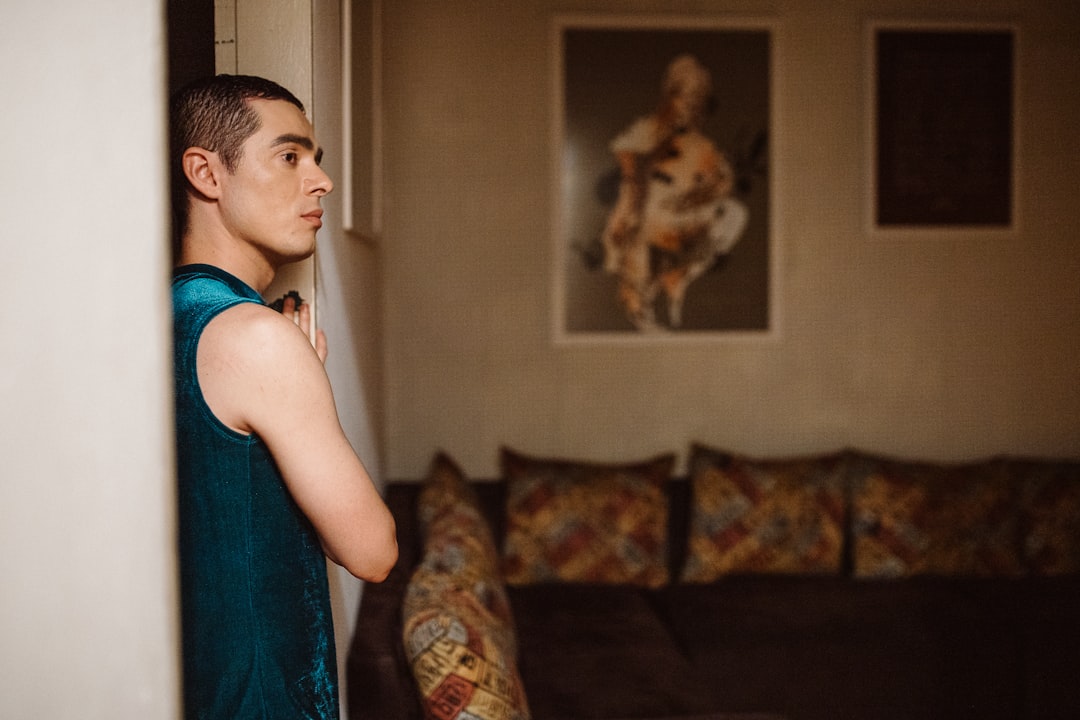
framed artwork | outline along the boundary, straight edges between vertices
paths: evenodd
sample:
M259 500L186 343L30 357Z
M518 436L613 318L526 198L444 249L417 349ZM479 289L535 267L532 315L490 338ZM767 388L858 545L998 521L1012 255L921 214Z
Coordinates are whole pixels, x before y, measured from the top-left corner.
M342 63L342 118L343 146L342 209L344 230L351 237L373 242L382 235L382 127L381 123L382 79L381 49L382 25L382 0L371 0L367 2L345 2L341 4Z
M771 155L774 50L771 25L763 21L724 19L557 17L553 29L553 141L555 277L555 341L620 341L771 337L776 326Z
M1010 26L956 25L875 22L869 28L870 77L871 201L870 215L873 230L918 229L1010 230L1015 224L1016 83L1015 78L1016 31Z

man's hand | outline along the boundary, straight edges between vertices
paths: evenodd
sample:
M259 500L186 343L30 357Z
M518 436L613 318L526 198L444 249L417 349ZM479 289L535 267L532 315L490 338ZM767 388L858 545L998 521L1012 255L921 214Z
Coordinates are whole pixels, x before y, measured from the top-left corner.
M282 300L282 313L285 317L290 318L297 324L307 337L311 338L311 314L310 305L304 301L297 309L295 297L291 293ZM328 353L328 348L325 333L322 329L317 329L315 336L312 341L320 361L325 363Z

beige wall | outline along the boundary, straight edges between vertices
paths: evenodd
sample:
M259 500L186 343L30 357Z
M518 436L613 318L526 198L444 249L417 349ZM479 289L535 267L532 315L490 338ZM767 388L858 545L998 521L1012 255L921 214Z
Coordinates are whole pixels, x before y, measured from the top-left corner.
M346 232L343 222L346 193L342 98L343 23L347 23L343 4L335 0L313 0L310 8L313 24L313 96L311 108L318 141L325 151L323 166L335 181L335 190L322 201L326 212L315 259L319 324L327 333L330 352L325 366L333 386L343 430L373 477L381 476L376 428L379 401L378 266L373 244ZM331 561L328 566L335 625L339 677L345 678L347 658L363 584ZM348 716L347 695L342 681L342 716Z
M7 160L0 171L5 309L0 319L0 718L78 719L179 718L170 350L163 3L102 0L92 3L22 0L4 3L0 12L5 39L0 45L0 94L5 98L0 124Z
M906 1L574 2L457 0L446 3L399 0L384 7L385 118L384 315L387 476L421 475L436 447L448 450L474 475L493 474L500 443L531 452L603 459L632 458L701 441L756 455L809 452L848 446L909 456L958 459L1003 452L1080 456L1080 211L1074 195L1080 160L1074 129L1080 126L1080 7L1074 3L1011 0ZM772 145L780 327L773 342L566 346L552 344L552 181L550 172L551 22L556 13L595 11L751 17L775 20L775 134ZM1015 21L1019 30L1019 233L1000 235L963 233L919 239L870 237L865 228L865 22L877 18Z

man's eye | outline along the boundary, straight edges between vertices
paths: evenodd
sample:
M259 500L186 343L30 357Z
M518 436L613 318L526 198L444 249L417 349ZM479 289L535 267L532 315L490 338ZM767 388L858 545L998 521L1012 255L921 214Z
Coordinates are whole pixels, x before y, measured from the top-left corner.
M285 161L290 164L295 164L298 159L297 153L293 152L287 152L282 155L282 157Z

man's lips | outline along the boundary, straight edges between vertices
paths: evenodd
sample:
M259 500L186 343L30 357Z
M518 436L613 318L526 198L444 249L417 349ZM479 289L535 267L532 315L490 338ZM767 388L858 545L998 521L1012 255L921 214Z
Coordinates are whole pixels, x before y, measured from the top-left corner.
M312 223L317 228L321 228L322 226L323 209L316 209L303 215L302 217Z

